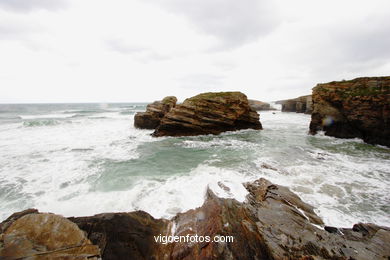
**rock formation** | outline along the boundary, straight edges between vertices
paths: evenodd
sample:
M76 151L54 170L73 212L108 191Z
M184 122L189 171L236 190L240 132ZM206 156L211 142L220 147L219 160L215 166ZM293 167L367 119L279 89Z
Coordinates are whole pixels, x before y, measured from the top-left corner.
M276 109L271 107L269 103L264 102L256 100L253 100L249 99L248 101L251 108L256 111L263 111L272 110L276 110Z
M40 213L36 210L30 209L12 215L6 220L0 224L0 259L8 260L15 259L97 259L101 256L98 246L93 245L82 230L80 230L76 224L63 217L57 215L45 213Z
M294 99L282 100L275 102L278 104L282 104L282 112L293 112L311 114L312 110L312 98L311 94L306 96L302 96Z
M324 84L318 84L313 90L313 111L310 126L310 133L314 134L321 130L325 131L326 135L343 138L361 138L367 143L384 145L390 147L390 77L367 77L346 81L331 82Z
M388 259L390 255L390 229L372 224L355 224L352 229L329 227L321 228L322 221L315 213L312 206L305 203L295 194L285 187L273 184L262 178L254 182L245 184L248 194L245 201L241 203L233 199L218 198L211 190L207 190L205 202L201 207L178 214L171 220L155 219L145 212L140 211L128 213L109 213L86 217L68 218L88 234L88 239L94 244L99 246L103 259L242 259L357 259ZM7 220L1 224L2 229L0 248L0 255L4 253L4 245L18 242L7 236L11 227L14 232L24 232L24 226L14 224L25 222L25 217L42 215L33 211L15 217L11 220ZM212 241L194 242L157 243L155 236L209 236ZM63 235L63 243L69 239L69 234L47 232L45 239L57 238ZM233 236L233 241L227 242L212 242L215 236ZM47 223L43 217L32 222L38 227L40 223ZM31 236L28 241L33 241L37 238ZM57 223L56 217L51 223ZM37 232L33 236L41 236ZM57 220L62 223L62 219Z
M205 93L186 99L183 103L176 106L164 116L159 125L153 134L155 136L187 136L209 134L218 134L225 131L231 131L245 129L262 129L258 114L249 106L247 97L242 92L219 92L215 93Z
M169 97L165 97L162 101L156 101L148 105L147 104L146 112L138 112L134 117L134 125L136 128L147 129L154 129L159 125L161 120L166 113L170 111L173 107L175 107L177 100L177 98L173 96L167 96Z

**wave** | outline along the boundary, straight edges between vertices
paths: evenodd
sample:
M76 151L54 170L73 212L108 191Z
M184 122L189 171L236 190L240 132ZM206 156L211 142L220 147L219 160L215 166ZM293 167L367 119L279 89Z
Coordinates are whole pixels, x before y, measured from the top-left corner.
M74 113L70 114L49 114L31 115L19 115L20 118L24 120L42 119L47 119L66 118L70 118L76 115L77 114Z
M48 126L52 126L60 124L60 122L56 120L52 119L47 119L49 120L39 120L25 121L23 122L23 126L28 127L33 127Z

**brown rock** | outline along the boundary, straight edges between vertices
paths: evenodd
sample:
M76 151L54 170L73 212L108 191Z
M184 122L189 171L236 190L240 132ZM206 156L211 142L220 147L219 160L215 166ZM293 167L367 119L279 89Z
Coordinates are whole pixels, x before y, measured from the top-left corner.
M302 96L294 99L282 100L275 102L278 104L282 104L282 112L293 112L310 114L312 111L312 98L311 94L306 96Z
M313 111L310 126L310 133L314 134L321 130L325 131L326 135L342 138L361 138L367 143L384 145L390 147L390 77L367 77L346 81L332 82L324 84L318 84L313 90Z
M170 111L173 107L175 107L177 100L177 98L173 96L167 96L169 97L165 97L162 101L156 101L148 105L147 104L146 112L138 112L134 117L134 125L136 128L147 129L154 129L159 125L161 120L166 113Z
M218 198L210 189L207 190L205 202L201 207L178 214L170 220L160 219L155 219L148 214L140 211L128 213L111 213L101 214L90 217L68 218L88 233L88 238L100 247L103 259L173 259L189 260L212 259L274 259L353 259L357 260L376 259L387 259L390 255L390 229L372 224L355 224L352 229L331 227L321 228L323 222L316 214L311 206L304 202L295 194L285 187L274 184L262 178L254 182L245 184L248 194L245 201L241 203L233 199ZM171 243L160 243L155 240L155 236L181 236L182 241ZM45 240L70 235L62 230L55 235L53 230L49 229L45 236ZM6 231L11 228L15 233L24 230L24 226L12 224ZM212 242L216 236L224 236L230 241L220 242ZM36 224L45 222L41 220L30 222L34 230ZM199 236L209 237L210 241L200 241ZM34 213L20 218L36 215L51 215ZM189 241L184 241L187 236L192 236ZM53 222L62 223L60 219ZM16 243L9 237L12 243Z
M272 110L276 110L276 109L271 107L269 103L264 102L256 100L253 100L249 99L248 101L251 108L256 111L263 111Z
M16 215L13 215L2 223L2 230L0 242L0 259L92 259L96 259L101 255L98 247L94 245L88 240L83 231L79 229L77 225L67 219L57 215L45 213L39 213L35 210L28 210Z
M181 104L176 106L169 112L165 115L160 124L153 134L155 136L186 136L210 134L218 134L227 131L231 131L245 129L262 129L258 114L249 106L247 97L242 92L218 92L216 93L204 93L187 99Z

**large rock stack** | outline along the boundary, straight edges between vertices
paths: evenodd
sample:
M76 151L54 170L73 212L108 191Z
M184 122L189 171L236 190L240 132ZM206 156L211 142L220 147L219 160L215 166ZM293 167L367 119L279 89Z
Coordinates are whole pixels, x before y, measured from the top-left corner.
M320 130L324 130L326 135L343 138L361 138L368 143L385 145L390 147L390 77L365 77L347 81L336 81L324 84L318 84L313 90L313 111L310 126L310 132L313 134Z
M246 95L240 92L218 92L216 93L205 93L186 99L183 103L176 106L164 116L153 134L155 136L188 136L210 134L218 134L227 131L246 129L263 129L259 119L259 115L249 105Z

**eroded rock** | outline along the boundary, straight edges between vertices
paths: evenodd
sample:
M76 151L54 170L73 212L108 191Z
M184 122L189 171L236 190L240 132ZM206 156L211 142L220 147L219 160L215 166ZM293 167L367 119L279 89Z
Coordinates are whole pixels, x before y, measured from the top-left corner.
M176 106L164 116L159 125L153 134L155 136L188 136L210 134L218 134L227 131L231 131L245 129L263 129L259 119L259 115L249 105L247 97L242 92L218 92L216 93L205 93L186 99L183 103Z
M305 95L307 96L302 96L294 99L282 100L276 102L277 104L281 104L282 106L282 112L293 112L311 114L312 112L312 96L310 95Z
M34 209L21 212L13 215L1 224L0 251L0 259L8 260L15 259L97 259L101 256L99 248L91 243L82 230L80 230L76 224L63 217L57 215L45 213L39 213Z
M256 100L253 100L249 99L248 101L251 108L256 111L263 111L272 110L276 110L274 107L273 109L269 103L268 103Z
M325 131L326 135L342 138L361 138L367 143L384 145L390 147L390 77L368 77L345 81L332 82L324 84L318 84L313 90L313 111L310 126L310 133L314 134L321 130Z
M160 101L156 101L152 103L147 105L146 112L138 112L134 117L134 127L142 129L155 129L159 125L161 120L165 114L169 112L176 104L177 98L173 96L169 96L164 98L164 99Z
M68 218L88 234L88 239L100 247L103 259L180 259L184 260L217 259L343 259L365 260L370 259L388 259L390 255L390 229L376 225L359 223L350 228L323 227L323 222L315 213L313 207L303 201L286 187L274 184L262 178L254 182L243 184L248 191L245 202L239 202L233 199L219 198L208 188L205 201L201 207L177 214L172 220L160 219L155 219L147 213L140 211L128 213L108 213L87 217ZM192 242L180 241L173 243L159 243L154 239L158 236L185 236L209 236L211 241ZM50 229L46 232L45 240L61 236L69 236L68 232L60 232L56 234ZM21 233L24 227L15 223L8 227L2 236L12 231ZM212 242L215 236L233 236L233 241L228 242ZM17 221L29 216L52 215L31 213L21 217ZM42 219L35 219L31 224L44 223ZM6 243L18 243L17 239ZM35 233L32 238L36 239L39 234ZM7 220L0 225L7 224Z

